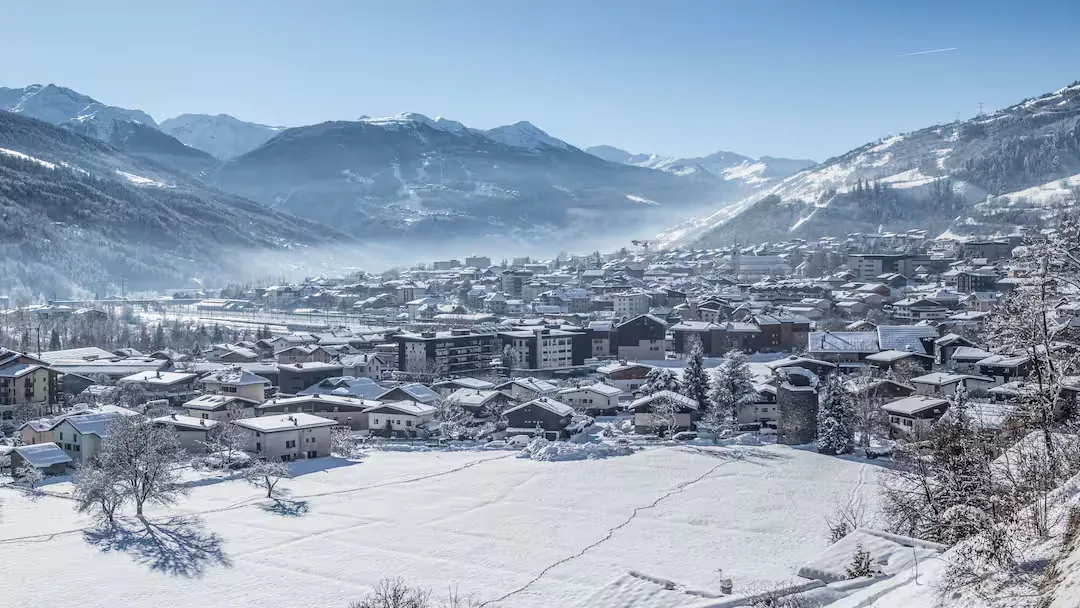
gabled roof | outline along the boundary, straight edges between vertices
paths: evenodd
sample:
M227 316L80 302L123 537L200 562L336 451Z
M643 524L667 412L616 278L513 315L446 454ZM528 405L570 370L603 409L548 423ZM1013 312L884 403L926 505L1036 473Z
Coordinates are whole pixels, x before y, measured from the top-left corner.
M617 329L635 322L641 319L644 319L652 323L658 324L666 328L667 324L663 319L651 314L643 314L632 318L617 325Z
M252 385L254 384L269 385L272 383L267 379L243 369L237 369L225 369L207 374L201 378L203 382L214 382L225 385L236 386Z
M950 359L957 360L961 360L980 361L992 356L990 352L980 348L965 346L958 346L953 352Z
M0 368L0 377L7 378L18 378L40 369L47 369L45 366L41 365L22 363L15 363Z
M879 344L881 350L910 350L911 352L926 353L926 348L923 343L922 339L938 339L938 332L935 327L924 325L879 325L876 332Z
M481 390L493 389L494 383L484 380L468 377L462 377L438 382L433 386L440 387L444 387L449 388L454 387Z
M504 414L512 413L530 406L534 406L539 407L559 416L563 416L572 415L574 411L572 407L550 398L546 397L541 397L508 409L504 411Z
M698 401L672 391L664 390L640 398L634 401L629 405L629 409L635 411L650 404L659 399L667 399L672 401L682 409L696 411L699 407Z
M365 413L378 413L390 411L413 416L422 416L434 414L436 410L435 407L414 401L402 400L382 404L365 411Z
M123 383L132 382L150 385L165 386L169 386L193 381L198 376L193 373L184 372L152 371L143 371L121 378L118 382Z
M448 396L445 401L469 407L480 407L492 400L499 397L505 397L505 395L499 391L493 390L486 390L466 388L459 388Z
M377 399L381 400L385 400L386 395L390 395L396 391L400 391L404 393L414 401L425 403L433 402L439 398L439 394L434 391L430 388L420 383L410 383L401 385L384 391Z
M913 378L909 381L914 384L922 384L934 386L945 386L965 381L969 379L982 380L988 380L978 376L962 374L953 374L945 372L934 372Z
M573 394L572 393L583 391L587 391L599 394L608 397L615 396L619 396L623 393L621 390L613 386L601 383L597 383L592 385L573 388L568 388L560 390L555 395Z
M502 383L496 386L496 390L503 390L515 385L525 389L540 393L553 393L559 388L555 385L540 379L530 377L513 379Z
M129 412L126 414L118 412L109 412L67 417L63 422L68 422L75 430L81 434L91 434L101 437L107 436L109 425L114 421L126 415L136 415L136 412Z
M236 396L231 395L203 394L182 404L182 408L202 411L218 411L226 408L233 403L237 403L245 407L256 405L256 402Z
M995 354L976 362L976 365L984 366L1003 367L1018 367L1026 364L1030 361L1030 357L1023 355Z
M57 464L64 464L72 462L71 457L56 444L51 442L30 445L26 445L15 447L14 451L30 464L37 468L45 468Z
M934 358L927 354L920 352L918 353L909 351L891 350L886 350L866 356L865 360L869 362L884 363L890 363L907 358L916 357L930 359Z
M874 353L880 350L878 343L878 335L873 332L839 332L817 331L808 333L808 351L813 352L839 353L843 352L856 353Z

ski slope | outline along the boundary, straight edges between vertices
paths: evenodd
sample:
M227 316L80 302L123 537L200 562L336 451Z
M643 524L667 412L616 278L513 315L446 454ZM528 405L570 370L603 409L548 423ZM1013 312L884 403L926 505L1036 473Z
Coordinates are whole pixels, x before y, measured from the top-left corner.
M871 499L878 469L872 465L779 446L724 448L680 446L647 449L628 456L580 462L539 462L517 458L516 452L372 452L360 463L331 458L293 464L298 476L281 483L291 498L275 510L259 491L240 480L198 479L187 498L173 508L150 507L150 533L132 519L124 524L130 533L99 533L73 511L69 482L46 485L50 495L31 500L13 488L0 488L0 548L7 556L4 577L28 585L4 598L7 607L51 605L221 608L258 605L322 608L345 607L383 577L397 576L432 589L437 598L453 587L493 606L532 608L574 605L632 569L700 588L718 589L721 577L731 577L737 586L792 580L797 567L826 547L824 519L832 500L858 492Z

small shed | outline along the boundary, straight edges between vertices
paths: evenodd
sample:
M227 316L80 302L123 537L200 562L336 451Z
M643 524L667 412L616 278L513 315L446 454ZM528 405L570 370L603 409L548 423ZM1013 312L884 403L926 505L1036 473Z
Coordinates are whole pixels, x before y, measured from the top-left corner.
M42 443L15 447L11 454L11 468L14 476L18 477L18 471L24 464L28 464L38 469L46 475L61 475L65 473L68 465L73 461L67 453L54 443Z

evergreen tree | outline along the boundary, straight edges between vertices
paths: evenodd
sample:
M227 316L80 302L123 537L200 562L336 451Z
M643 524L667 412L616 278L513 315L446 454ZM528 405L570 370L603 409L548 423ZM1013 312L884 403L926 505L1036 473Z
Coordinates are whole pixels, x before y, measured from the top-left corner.
M846 569L845 573L848 579L853 579L874 576L875 571L871 556L863 547L861 543L858 543L851 563Z
M31 345L30 336L28 331L24 331L20 336L19 349L24 354L29 352Z
M680 388L678 379L674 372L670 369L661 367L654 367L648 373L646 377L646 381L638 391L643 395L650 395L664 390L678 392Z
M157 349L163 349L166 345L166 340L163 325L158 324L155 330L154 337L150 348Z
M708 408L709 379L704 367L704 351L700 338L695 334L690 334L688 341L687 356L682 381L682 394L698 401L700 409L705 412Z
M216 344L224 342L224 334L223 330L220 325L215 324L211 331L211 341Z
M54 351L62 349L61 342L59 333L57 329L53 328L50 334L49 349Z
M730 350L724 357L715 374L709 397L712 403L730 422L732 429L738 426L738 414L744 406L752 402L756 395L748 360L745 354L736 350Z
M854 437L855 407L850 395L847 391L839 374L832 374L827 379L823 399L819 405L817 422L818 426L818 449L819 453L835 455L852 453L854 449Z

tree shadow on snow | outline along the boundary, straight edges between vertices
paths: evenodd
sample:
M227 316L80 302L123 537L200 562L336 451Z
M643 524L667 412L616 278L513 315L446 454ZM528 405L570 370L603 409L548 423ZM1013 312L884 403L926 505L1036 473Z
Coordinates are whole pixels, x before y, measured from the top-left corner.
M309 505L308 501L301 500L279 499L273 499L273 502L260 504L259 508L268 513L288 517L301 517L307 514L309 510Z
M121 552L129 554L135 562L148 566L152 570L175 576L194 578L201 577L209 566L232 566L231 560L223 551L221 537L207 530L200 519L188 516L179 516L160 522L145 520L124 521L90 530L84 531L84 540L104 552Z
M784 461L792 459L786 454L760 449L754 449L758 446L686 446L678 449L683 451L727 461L744 461L757 464L773 461Z

